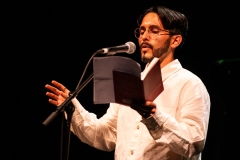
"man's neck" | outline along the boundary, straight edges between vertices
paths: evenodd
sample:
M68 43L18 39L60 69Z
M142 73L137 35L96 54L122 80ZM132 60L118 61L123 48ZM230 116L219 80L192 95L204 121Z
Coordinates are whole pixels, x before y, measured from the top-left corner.
M167 56L162 59L160 57L160 67L161 69L168 64L173 61L174 61L174 58L173 53L169 53Z

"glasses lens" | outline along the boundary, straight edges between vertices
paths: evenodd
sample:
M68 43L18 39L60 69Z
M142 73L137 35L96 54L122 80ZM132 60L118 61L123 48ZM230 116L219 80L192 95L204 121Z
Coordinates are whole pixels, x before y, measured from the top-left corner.
M139 28L137 28L136 30L135 28L134 34L136 38L139 38L140 34L139 32Z
M152 39L156 39L160 34L161 29L157 28L159 27L153 26L149 28L149 35Z

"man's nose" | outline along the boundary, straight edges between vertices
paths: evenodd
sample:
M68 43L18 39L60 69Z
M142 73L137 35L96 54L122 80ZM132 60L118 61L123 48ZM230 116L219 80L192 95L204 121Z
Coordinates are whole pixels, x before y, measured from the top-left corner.
M143 33L142 38L144 40L149 39L150 38L149 31L147 30Z

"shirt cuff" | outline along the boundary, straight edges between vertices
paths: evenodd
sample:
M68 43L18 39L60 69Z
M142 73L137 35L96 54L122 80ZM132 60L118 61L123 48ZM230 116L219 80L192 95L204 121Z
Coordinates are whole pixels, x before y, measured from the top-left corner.
M154 140L155 138L155 140L160 138L162 135L162 126L159 125L153 116L151 117L150 117L146 119L141 120L142 123L146 125L146 126L149 131L149 132L153 138Z
M165 121L166 123L166 119L170 116L169 115L165 113L160 111L161 110L156 109L156 111L154 115L153 116L146 119L143 119L141 122L145 124L151 135L155 140L160 138L162 136L163 132L163 125Z
M75 107L75 110L79 111L77 112L80 113L85 112L85 110L78 100L75 98L74 99L73 97L72 102Z

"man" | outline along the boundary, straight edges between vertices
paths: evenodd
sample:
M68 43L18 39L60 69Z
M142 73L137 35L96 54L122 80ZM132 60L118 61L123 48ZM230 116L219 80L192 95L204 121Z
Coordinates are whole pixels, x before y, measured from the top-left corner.
M95 114L87 112L76 99L71 100L75 107L75 111L72 118L71 131L79 137L81 141L101 150L110 151L115 149L115 159L120 160L128 159L141 160L181 160L185 159L196 160L200 160L206 139L210 109L210 101L208 93L202 81L195 75L181 66L180 62L176 58L174 61L174 54L179 47L183 44L187 32L188 24L187 18L182 14L162 6L148 8L140 17L138 22L139 28L135 30L135 35L138 39L140 47L142 62L150 63L154 57L160 59L160 64L162 75L164 90L153 102L148 101L143 105L135 103L130 106L124 106L119 104L111 103L105 115L98 119ZM47 96L50 96L49 102L57 106L62 103L68 96L68 90L61 84L53 80L51 85L45 85L52 93L47 92ZM146 111L150 108L150 112Z

